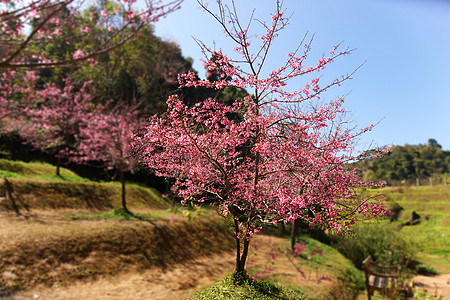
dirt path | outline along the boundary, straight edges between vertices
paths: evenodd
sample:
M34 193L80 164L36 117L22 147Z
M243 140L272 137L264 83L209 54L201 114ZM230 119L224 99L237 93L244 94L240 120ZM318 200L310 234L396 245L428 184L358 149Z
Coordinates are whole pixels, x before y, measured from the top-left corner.
M43 300L55 300L96 299L100 300L131 299L135 300L144 299L185 299L192 295L196 290L203 288L231 273L234 269L235 257L233 251L203 258L183 264L178 264L169 269L153 268L141 273L123 273L113 277L103 277L91 282L77 282L69 286L54 286L50 288L41 286L17 294L11 299L20 300L38 299ZM281 276L290 278L286 284L297 284L301 281L305 288L318 286L317 280L301 280L298 272L284 255L279 255L270 276ZM255 241L259 246L258 255L248 257L254 257L253 268L264 269L267 262L272 253L273 248L286 243L285 239L261 235L256 237ZM332 284L331 282L321 282L320 286L325 293Z
M433 297L437 297L434 299L440 299L444 300L446 299L450 299L450 274L444 274L436 276L416 276L413 278L416 288L420 292L421 290ZM438 297L441 296L441 298Z

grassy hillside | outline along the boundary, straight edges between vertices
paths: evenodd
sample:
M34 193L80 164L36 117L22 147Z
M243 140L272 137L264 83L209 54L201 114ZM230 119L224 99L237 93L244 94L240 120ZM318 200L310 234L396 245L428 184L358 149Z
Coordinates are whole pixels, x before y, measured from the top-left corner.
M413 226L403 226L399 232L404 238L412 242L417 253L418 260L422 261L431 265L440 273L450 273L450 185L441 185L438 186L389 187L381 189L390 203L397 203L404 208L398 221L390 223L386 220L385 225L391 228L399 228L399 225L409 221L413 210L421 216L421 220L420 224Z
M121 191L119 182L103 183L93 182L87 179L80 177L69 170L61 168L61 176L55 176L55 167L49 164L33 162L29 163L0 159L0 195L6 195L6 187L4 179L6 177L12 187L15 197L13 197L17 206L22 207L46 209L50 208L55 209L69 208L76 209L95 209L102 210L109 209L120 206ZM135 184L127 184L127 202L130 207L139 209L144 208L161 209L168 208L169 204L163 199L158 191L152 188L142 187ZM5 199L0 202L0 207L10 208L13 204Z
M0 177L17 178L23 178L40 180L54 180L59 181L82 182L88 182L90 181L77 175L71 171L65 168L61 168L61 176L57 176L55 173L56 167L46 163L36 162L31 162L13 161L4 159L0 159Z
M387 253L392 252L392 257L402 251L409 257L414 252L414 260L432 265L439 273L446 274L450 273L450 186L446 185L433 186L387 187L367 192L381 194L386 200L387 207L394 207L394 205L400 205L402 209L397 220L391 222L388 218L359 225L356 228L357 234L354 239L350 238L346 246L339 246L346 248L348 253L354 256L358 261L362 261L363 257L369 253L374 257L374 251L383 256L387 257ZM421 217L419 223L411 226L411 219L413 211Z

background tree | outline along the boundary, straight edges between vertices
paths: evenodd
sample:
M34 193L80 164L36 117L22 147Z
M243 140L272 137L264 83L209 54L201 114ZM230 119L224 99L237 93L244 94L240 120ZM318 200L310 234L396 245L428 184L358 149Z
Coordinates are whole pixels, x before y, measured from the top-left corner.
M53 84L48 84L42 89L37 88L38 82L36 72L28 71L24 75L9 72L8 89L3 92L3 103L0 107L0 112L2 116L2 124L3 132L7 132L17 134L36 149L52 154L57 158L56 175L60 176L60 167L63 159L78 153L78 148L80 129L90 121L93 115L100 113L104 108L93 103L92 91L87 83L77 86L70 79L66 77L64 88L60 89ZM3 73L5 79L8 73ZM4 82L6 87L6 78Z
M69 65L92 59L96 56L110 51L132 39L146 25L156 21L161 17L179 8L182 0L176 0L165 3L156 0L146 1L127 0L117 1L100 1L99 6L91 6L89 10L83 10L86 1L80 0L38 0L34 1L18 0L2 0L0 4L0 25L2 29L0 36L0 44L3 51L0 52L0 69L36 68ZM46 53L33 52L34 47L47 44L50 42L61 45L70 45L64 49L71 49L71 56L56 60L48 57ZM96 31L102 27L104 35L98 36ZM63 32L63 28L72 27L72 30ZM91 39L92 35L97 38Z
M159 113L165 110L165 99L178 88L177 79L177 74L192 70L192 59L182 57L181 49L175 43L163 41L154 35L150 26L146 26L139 33L134 40L98 57L96 65L86 64L74 71L74 78L83 81L91 80L95 83L96 95L103 102L113 99L131 104L136 98L142 103L142 110L149 114Z
M301 219L339 232L348 229L358 220L365 217L373 217L384 211L382 205L357 197L356 188L370 185L362 181L356 171L347 164L357 158L352 155L355 137L372 128L371 126L354 133L344 127L343 100L317 101L322 93L350 78L351 74L319 86L320 77L308 80L302 90L292 92L285 89L289 80L299 77L307 77L322 70L339 57L350 53L349 49L340 51L337 44L330 52L330 56L320 58L315 64L308 66L306 60L309 54L312 39L306 41L306 35L297 50L288 54L286 64L264 75L263 70L264 64L269 58L269 51L279 33L288 23L280 2L276 1L276 11L272 16L270 24L261 23L266 31L260 38L261 43L256 48L256 52L251 52L252 35L249 30L252 19L245 28L237 17L234 1L230 7L218 0L218 14L214 13L201 2L202 7L213 16L236 45L235 51L241 56L234 61L219 51L203 48L212 59L207 62L207 69L221 75L215 80L199 80L195 73L191 72L179 76L180 88L212 88L218 91L230 86L250 90L251 94L226 106L213 96L191 106L187 106L179 95L172 95L167 101L168 108L166 114L160 117L153 117L143 136L134 137L141 145L143 163L161 176L174 178L173 191L185 201L211 202L217 205L223 215L231 215L234 223L236 243L236 272L242 273L245 267L251 236L266 224L273 224ZM236 114L243 117L233 119Z
M365 178L371 180L385 180L393 183L403 181L410 181L414 182L418 185L422 179L429 178L431 183L431 177L442 175L450 172L450 151L444 151L437 141L433 139L429 139L427 144L396 146L393 147L388 155L378 158L370 159L361 163L365 170Z
M85 127L81 131L81 146L82 153L81 160L85 162L92 160L102 162L111 169L116 168L122 188L122 207L128 213L130 213L126 204L126 194L124 172L132 170L138 163L132 152L133 146L133 136L144 127L145 120L141 115L138 104L130 105L123 104L116 106L108 112L93 115Z
M6 72L0 73L0 132L11 131L15 129L11 119L13 116L18 117L22 116L27 104L31 101L36 78L35 73L31 72L27 72L21 76L19 81L14 70ZM25 98L27 101L16 101L16 100Z
M56 170L56 175L60 176L60 168L63 158L70 158L75 159L80 155L79 150L79 138L82 128L88 126L87 123L92 121L95 115L100 114L104 107L94 105L92 94L89 88L89 83L84 83L81 88L76 88L68 77L65 81L65 85L62 90L53 85L48 84L45 89L38 91L35 95L33 106L28 109L27 115L29 123L23 122L20 131L21 136L35 147L45 152L53 153L57 159Z

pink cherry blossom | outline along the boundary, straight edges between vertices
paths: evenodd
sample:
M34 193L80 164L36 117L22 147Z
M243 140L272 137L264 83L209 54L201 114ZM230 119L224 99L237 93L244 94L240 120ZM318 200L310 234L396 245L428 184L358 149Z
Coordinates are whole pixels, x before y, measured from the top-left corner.
M76 51L75 51L72 55L74 59L76 59L81 58L85 56L85 54L82 50L78 50Z

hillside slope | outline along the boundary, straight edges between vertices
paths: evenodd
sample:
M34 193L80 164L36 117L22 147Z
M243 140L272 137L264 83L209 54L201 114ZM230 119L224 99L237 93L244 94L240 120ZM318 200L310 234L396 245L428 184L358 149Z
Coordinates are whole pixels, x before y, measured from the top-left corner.
M55 167L48 164L35 162L29 163L0 159L0 180L0 209L11 209L15 206L20 209L26 208L31 209L35 208L44 209L87 209L106 210L120 206L121 185L117 182L99 183L81 177L69 170L61 168L61 176L55 176ZM166 209L171 206L164 200L156 189L131 184L127 184L126 190L127 196L127 202L132 208L151 209Z

